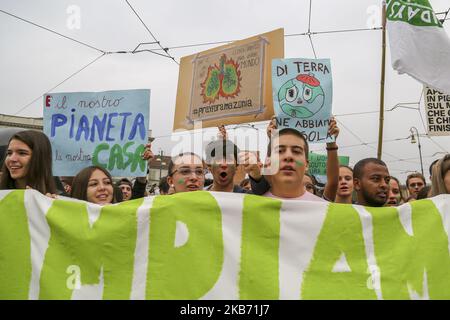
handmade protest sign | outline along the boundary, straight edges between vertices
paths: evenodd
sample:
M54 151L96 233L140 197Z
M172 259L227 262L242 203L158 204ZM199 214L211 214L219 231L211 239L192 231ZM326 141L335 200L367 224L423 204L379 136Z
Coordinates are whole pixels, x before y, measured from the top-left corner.
M322 154L318 154L310 152L308 158L308 173L315 176L326 176L326 170L327 156ZM340 166L341 165L347 165L348 167L349 161L349 157L347 156L338 156Z
M270 65L271 59L284 57L284 33L283 28L195 54L181 58L176 105L173 130L194 128L194 122L202 121L202 127L211 127L221 125L234 124L268 120L273 112L270 90L271 86Z
M53 151L53 173L57 176L74 176L82 169L88 166L97 165L104 167L110 171L113 176L144 176L147 170L145 161L141 159L141 155L147 142L147 135L149 119L149 108L150 90L144 89L115 91L63 93L52 93L44 96L44 132L50 139Z
M313 59L293 58L291 59L274 59L272 62L272 88L274 109L277 120L278 128L293 128L301 132L306 136L309 143L316 143L331 142L335 139L327 133L330 121L332 106L332 82L331 65L329 59Z
M0 190L0 299L252 299L450 299L450 266L449 243L450 221L450 195L443 195L394 207L373 208L356 205L276 199L244 194L200 191L142 198L104 207L68 198L52 199L34 190Z
M450 135L450 94L445 94L434 89L424 86L424 95L425 107L427 122L427 133L432 136L445 136Z

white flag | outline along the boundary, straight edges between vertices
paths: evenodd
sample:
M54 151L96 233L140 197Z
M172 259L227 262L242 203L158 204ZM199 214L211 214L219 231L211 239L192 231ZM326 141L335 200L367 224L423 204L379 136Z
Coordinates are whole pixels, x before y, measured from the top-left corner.
M428 0L388 0L386 13L387 17L387 26L391 51L392 63L393 68L400 74L406 73L421 82L433 88L445 93L450 94L450 39L434 12Z

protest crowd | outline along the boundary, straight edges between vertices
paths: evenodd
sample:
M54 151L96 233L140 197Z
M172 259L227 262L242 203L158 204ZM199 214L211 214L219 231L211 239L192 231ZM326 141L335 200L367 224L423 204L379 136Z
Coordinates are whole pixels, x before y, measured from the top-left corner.
M327 183L320 189L314 176L308 175L308 160L309 148L307 140L299 131L290 128L278 129L275 116L267 127L267 134L270 140L267 150L266 160L263 164L254 152L241 151L232 141L228 140L225 127L220 125L217 139L209 143L205 150L206 158L191 152L185 152L171 158L168 169L168 176L161 178L158 187L160 195L169 195L182 192L209 191L220 192L248 193L262 196L288 200L323 201L348 204L357 204L371 207L398 206L404 203L450 193L450 155L448 154L432 163L429 169L431 184L427 185L425 177L417 172L409 175L405 182L406 194L402 193L400 181L389 174L389 169L383 161L375 158L361 159L352 167L339 164L337 138L340 132L335 120L331 119L328 133L335 137L335 141L326 144L327 158ZM133 183L127 178L120 178L115 184L110 173L101 166L90 166L83 169L74 177L52 177L52 148L48 137L42 132L30 130L14 133L9 140L1 171L0 189L34 189L52 198L63 196L70 197L101 205L106 205L147 196L146 189L147 177L137 177ZM247 176L238 186L233 183L238 166L242 166ZM147 144L141 157L149 162L154 156L151 148L151 144ZM209 185L205 185L205 176L209 171L213 178Z

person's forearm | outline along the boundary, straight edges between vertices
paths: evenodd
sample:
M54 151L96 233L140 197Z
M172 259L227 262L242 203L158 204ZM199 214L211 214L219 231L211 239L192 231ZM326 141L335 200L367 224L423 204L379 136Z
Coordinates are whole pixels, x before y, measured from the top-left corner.
M325 186L324 192L324 196L330 201L334 201L337 192L339 180L339 169L338 148L336 142L327 143L327 166L326 164L327 170L327 182Z

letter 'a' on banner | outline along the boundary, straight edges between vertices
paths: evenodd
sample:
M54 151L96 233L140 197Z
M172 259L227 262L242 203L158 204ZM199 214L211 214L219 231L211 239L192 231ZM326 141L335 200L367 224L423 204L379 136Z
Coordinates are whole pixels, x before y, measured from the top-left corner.
M332 109L332 76L330 59L314 59L292 58L290 59L274 59L272 62L272 82L274 111L277 118L278 128L293 128L304 134L309 143L322 143L334 141L334 137L329 135L328 131Z
M422 83L447 94L450 94L450 39L441 22L437 17L431 5L428 0L416 0L412 1L392 0L388 0L386 13L387 25L391 53L392 67L400 74L406 73Z
M54 176L74 176L83 168L94 165L104 167L114 176L146 176L147 162L140 158L148 141L150 89L138 89L116 91L89 92L51 93L44 95L43 118L44 126L44 132L50 140L52 146L53 172Z
M450 136L450 94L445 94L434 89L424 86L424 101L427 123L427 134L431 136Z
M181 58L173 130L182 129L189 130L194 129L194 122L202 122L202 127L212 127L223 125L236 124L269 120L273 114L273 109L271 95L271 59L284 57L284 29L276 30Z

